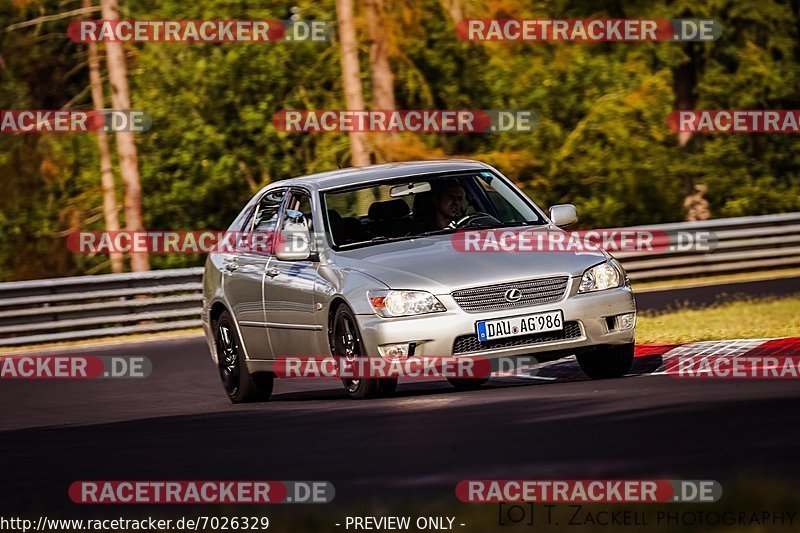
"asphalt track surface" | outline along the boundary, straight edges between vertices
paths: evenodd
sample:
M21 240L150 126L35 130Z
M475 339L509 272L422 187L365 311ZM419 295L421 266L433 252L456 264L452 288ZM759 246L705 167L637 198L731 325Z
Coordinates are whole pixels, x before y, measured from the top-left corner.
M800 481L800 427L797 423L800 389L798 380L692 380L649 374L659 366L660 357L638 359L633 375L617 380L589 381L582 378L574 362L559 363L549 378L497 377L481 390L458 393L444 381L401 382L396 397L357 402L346 398L338 380L278 380L272 402L232 406L225 397L202 338L190 337L79 350L84 355L148 356L155 367L149 379L6 381L0 384L0 506L17 510L70 506L66 490L73 480L112 479L226 479L327 480L335 483L337 503L391 498L412 501L430 498L454 501L454 486L459 480L481 478L541 479L646 478L735 480L754 478Z

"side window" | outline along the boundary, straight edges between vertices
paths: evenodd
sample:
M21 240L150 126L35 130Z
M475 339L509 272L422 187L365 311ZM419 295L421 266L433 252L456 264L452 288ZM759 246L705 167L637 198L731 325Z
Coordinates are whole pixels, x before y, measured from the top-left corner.
M302 224L309 232L313 232L313 214L310 197L302 191L292 191L286 205L285 214L282 225L282 230L292 229L299 224Z
M234 221L228 226L228 231L235 232L240 232L247 231L252 224L252 216L255 210L255 206L249 206L241 211Z
M285 192L282 190L266 194L259 203L255 216L253 231L258 232L264 232L274 230L277 224L279 211Z
M243 251L251 251L257 253L271 253L271 245L277 225L281 205L286 192L285 190L277 190L265 194L258 203L250 219L243 229L238 248Z
M308 195L301 193L296 193L294 196L295 201L294 208L303 215L304 221L310 233L313 233L314 229L313 218L313 214L311 200Z

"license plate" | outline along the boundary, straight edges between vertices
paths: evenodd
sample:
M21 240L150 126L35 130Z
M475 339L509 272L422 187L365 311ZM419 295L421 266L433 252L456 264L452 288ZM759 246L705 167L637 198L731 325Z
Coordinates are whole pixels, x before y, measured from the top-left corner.
M486 341L496 339L552 331L558 331L563 329L563 314L560 310L546 312L492 320L476 322L476 330L479 341Z

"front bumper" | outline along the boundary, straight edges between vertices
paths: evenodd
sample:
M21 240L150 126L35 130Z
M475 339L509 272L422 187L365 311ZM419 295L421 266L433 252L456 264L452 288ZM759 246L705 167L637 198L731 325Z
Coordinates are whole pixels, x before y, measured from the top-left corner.
M577 294L578 278L571 278L566 297L556 302L508 310L473 313L464 312L449 294L436 295L448 311L414 317L386 319L372 314L357 315L364 345L369 355L378 355L380 345L414 343L414 356L425 357L462 356L480 356L488 359L574 350L578 352L598 345L620 345L634 342L635 329L620 330L610 327L607 318L636 311L632 289L628 286L591 293ZM454 345L459 337L475 335L475 322L520 315L548 311L562 309L565 323L577 323L578 330L573 324L571 338L555 338L546 336L528 344L486 349L484 343L470 342L465 345L470 347L464 352L463 337L459 345L462 350L454 354Z

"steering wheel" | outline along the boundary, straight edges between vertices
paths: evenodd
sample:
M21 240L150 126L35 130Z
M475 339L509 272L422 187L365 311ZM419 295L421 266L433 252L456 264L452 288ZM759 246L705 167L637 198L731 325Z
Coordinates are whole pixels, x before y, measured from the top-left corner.
M451 221L447 228L452 229L456 229L468 227L475 225L480 221L482 225L495 224L499 224L502 222L486 212L477 212L464 216L460 219Z

